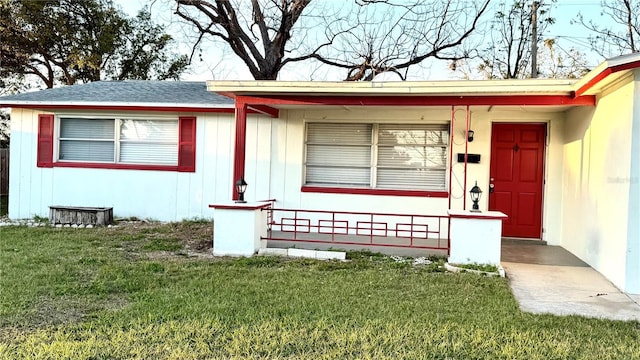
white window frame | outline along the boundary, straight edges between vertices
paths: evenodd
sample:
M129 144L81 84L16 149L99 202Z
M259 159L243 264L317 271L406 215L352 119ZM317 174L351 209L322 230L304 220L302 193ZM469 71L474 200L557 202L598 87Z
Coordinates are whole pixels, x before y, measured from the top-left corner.
M427 124L423 123L407 122L376 122L352 120L346 121L337 121L305 121L304 126L303 180L303 187L312 188L322 188L327 187L331 188L358 189L366 189L374 191L378 190L383 191L415 191L438 192L447 192L449 175L447 171L449 168L450 146L451 148L450 139L451 133L450 122L446 121L434 121ZM408 126L417 125L429 125L442 126L446 128L447 136L445 136L444 143L440 145L428 145L424 144L424 146L443 148L444 154L444 167L441 169L444 173L442 182L442 186L431 188L410 189L400 185L396 187L379 187L377 183L378 175L378 169L385 167L379 165L379 141L380 125ZM335 184L309 183L307 179L308 167L308 126L315 123L326 124L332 124L339 126L342 124L364 124L371 125L371 157L369 166L370 172L370 178L369 185L365 187L339 184ZM418 146L423 146L419 143Z
M56 162L65 163L79 163L77 164L87 163L125 165L145 165L174 166L178 166L179 146L179 118L175 116L164 116L160 115L146 116L123 114L105 116L107 115L79 114L76 113L70 114L61 113L56 115L55 120L54 158ZM121 126L122 120L147 121L171 121L176 123L176 132L175 141L170 142L154 141L124 141L120 139ZM85 160L74 160L60 159L60 143L65 140L90 141L97 141L114 142L114 154L113 161ZM155 144L166 144L175 146L176 161L170 163L164 162L124 162L120 160L121 156L121 142L133 142ZM60 133L63 119L109 120L113 121L114 131L114 138L109 140L73 138L62 138Z

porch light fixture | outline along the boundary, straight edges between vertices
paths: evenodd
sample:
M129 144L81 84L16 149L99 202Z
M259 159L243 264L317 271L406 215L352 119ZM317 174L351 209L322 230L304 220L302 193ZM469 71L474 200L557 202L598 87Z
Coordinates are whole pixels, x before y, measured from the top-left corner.
M478 203L481 197L482 191L477 185L477 181L476 181L474 186L470 189L470 195L472 202L473 200L473 205L471 211L472 212L480 212Z
M468 130L467 133L467 138L468 142L473 142L474 138L474 131L472 130Z
M237 203L247 203L244 199L244 194L246 190L248 184L245 182L244 178L239 178L241 179L237 180L235 184L236 190L238 194L238 200L234 201Z

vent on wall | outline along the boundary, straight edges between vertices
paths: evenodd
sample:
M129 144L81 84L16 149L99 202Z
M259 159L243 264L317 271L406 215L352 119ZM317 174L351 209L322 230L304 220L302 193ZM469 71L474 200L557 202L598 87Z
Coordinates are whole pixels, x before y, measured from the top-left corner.
M467 154L467 163L480 163L481 154ZM457 162L462 163L465 161L465 154L463 153L458 153L457 156Z

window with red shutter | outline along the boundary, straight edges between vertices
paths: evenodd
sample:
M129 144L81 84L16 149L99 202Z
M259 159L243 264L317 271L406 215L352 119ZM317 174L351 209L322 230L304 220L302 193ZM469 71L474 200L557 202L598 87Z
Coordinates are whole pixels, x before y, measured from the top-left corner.
M66 116L57 118L59 133L54 136L54 115L40 115L38 126L38 146L37 167L48 167L96 168L115 169L195 172L195 153L196 117L165 118L161 117L147 119L143 118L95 117L76 117ZM54 146L57 150L54 160Z

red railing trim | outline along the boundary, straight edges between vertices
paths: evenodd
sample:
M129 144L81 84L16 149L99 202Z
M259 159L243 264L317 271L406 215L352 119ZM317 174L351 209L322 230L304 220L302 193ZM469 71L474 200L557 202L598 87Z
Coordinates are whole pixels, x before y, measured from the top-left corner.
M268 234L263 240L287 241L306 243L319 243L343 245L376 246L441 250L449 251L449 235L442 232L446 230L447 224L443 224L443 220L449 221L449 215L432 215L379 213L320 210L309 210L268 208L269 213ZM409 222L400 220L396 221L377 221L377 216L382 217L410 218ZM384 242L383 238L407 239L409 243L394 243ZM336 215L343 215L364 216L364 219L336 219ZM350 241L346 239L336 238L340 236L356 236L365 241ZM414 240L429 240L434 241L435 245L423 244L416 244ZM306 214L326 214L327 219L318 218L310 216L302 217ZM292 234L292 237L280 237L274 236L273 232ZM326 239L309 237L309 234L330 236ZM281 215L277 221L274 212L291 213ZM416 219L427 219L428 223L416 223ZM304 238L299 238L298 234L304 234Z

